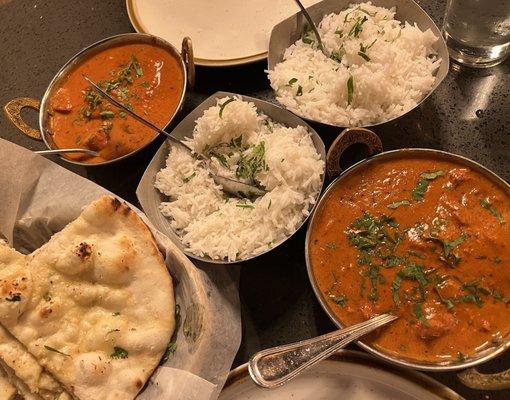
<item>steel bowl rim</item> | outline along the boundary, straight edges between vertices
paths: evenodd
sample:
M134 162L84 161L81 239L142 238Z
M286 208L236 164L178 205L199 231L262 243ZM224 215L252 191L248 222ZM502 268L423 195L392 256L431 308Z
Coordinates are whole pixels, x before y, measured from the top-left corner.
M44 125L50 95L54 88L76 63L77 65L86 58L87 54L97 47L110 41L114 42L123 38L130 39L142 38L151 40L162 45L161 47L167 46L172 49L180 62L183 74L183 84L181 96L177 106L175 110L164 127L163 130L172 122L181 109L185 98L187 87L187 69L181 54L174 46L165 40L156 36L145 33L131 32L129 33L124 33L111 36L101 39L82 49L71 57L58 71L51 80L41 100L38 119L41 136L48 149L59 149L56 147L52 147L47 138L50 133ZM156 133L152 139L142 146L129 153L117 158L98 163L89 163L68 159L59 155L61 159L72 164L89 167L101 166L117 162L133 155L144 149L156 140L160 136ZM114 45L119 44L123 43L114 43Z
M232 261L213 259L209 257L202 257L195 254L186 249L180 240L179 235L173 231L180 242L178 244L182 251L189 257L195 260L212 264L223 265L240 264L268 253L274 250L295 235L307 222L314 212L320 200L322 191L324 187L326 176L326 157L325 144L320 136L313 127L290 111L271 102L250 96L224 91L217 91L202 101L193 111L199 107L204 103L212 99L227 96L240 96L244 101L265 103L267 105L279 108L286 113L290 113L293 117L298 119L299 125L307 128L311 136L316 138L319 142L319 146L313 146L325 164L324 171L321 176L320 188L315 196L315 203L310 206L308 215L300 222L294 232L269 248L263 252L241 259L237 259ZM267 116L271 118L276 122L280 122L269 115ZM162 144L168 146L168 139ZM174 130L178 128L177 125ZM320 148L322 144L323 149Z
M471 159L460 155L440 150L428 148L403 148L385 151L361 160L346 169L326 187L314 209L313 214L309 217L305 241L305 258L307 274L314 293L321 306L333 323L340 328L345 327L331 311L321 293L315 281L311 265L309 250L309 244L312 226L318 210L322 205L330 191L347 176L381 159L391 159L401 157L417 155L429 155L458 161L462 164L473 167L476 171L481 173L488 179L504 188L510 194L510 184L490 169ZM368 352L394 365L425 371L438 372L454 371L475 366L486 362L505 352L510 346L510 335L504 342L489 352L490 348L481 351L488 353L476 359L453 364L445 364L421 363L414 361L410 361L388 354L358 340L356 342L359 346Z
M439 86L447 76L450 66L450 61L447 55L446 59L442 59L441 62L446 64L446 73L439 80L436 71L435 81L433 86L431 89L415 106L401 114L390 119L373 124L361 125L357 125L354 127L370 128L375 127L392 122L410 113L421 105ZM331 124L327 122L316 120L302 115L301 113L291 110L281 103L275 99L283 108L287 109L306 121L321 124L327 127L336 128L350 128L355 126L347 126ZM277 26L283 23L288 19L293 18L301 12L297 12L274 26L272 30L271 30L268 54L268 72L272 69L269 64L269 55L271 51L271 40L273 37L273 32ZM434 21L426 11L414 0L406 0L408 1L420 9L438 31L440 33L441 31ZM446 42L441 33L438 37L438 41L440 45L447 49ZM321 2L314 4L308 8L316 6ZM397 1L395 0L395 7L399 6ZM276 91L271 87L273 94ZM360 4L363 0L359 0ZM272 66L274 68L276 64Z

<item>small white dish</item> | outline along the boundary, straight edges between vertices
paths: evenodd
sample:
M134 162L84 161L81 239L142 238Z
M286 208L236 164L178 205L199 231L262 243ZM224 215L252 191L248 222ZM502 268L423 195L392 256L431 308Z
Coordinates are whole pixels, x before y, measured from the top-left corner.
M199 65L219 67L240 65L262 60L267 57L270 33L273 26L299 10L297 6L293 0L246 0L241 2L237 0L224 0L213 2L209 0L126 0L126 6L131 23L137 32L144 33L149 33L162 38L178 47L183 36L191 37L194 47L195 63ZM318 2L317 0L302 0L306 7Z
M423 374L410 370L391 366L363 353L344 350L319 363L314 367L309 369L282 387L270 390L259 387L251 380L246 363L231 371L224 387L218 400L279 400L283 399L302 400L329 400L333 399L356 400L463 400L463 398L447 387Z

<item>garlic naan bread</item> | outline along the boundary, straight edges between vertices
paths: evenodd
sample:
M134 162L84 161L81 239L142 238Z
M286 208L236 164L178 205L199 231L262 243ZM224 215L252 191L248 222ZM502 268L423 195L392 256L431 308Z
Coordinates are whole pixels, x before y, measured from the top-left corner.
M17 392L15 388L9 381L7 377L5 372L1 369L0 370L0 400L11 400L16 396Z
M0 271L0 321L71 394L83 400L133 399L157 366L166 349L174 328L174 302L172 281L150 231L136 213L125 204L112 197L105 196L86 207L78 218L52 237L46 244L28 256L23 264L11 263Z
M26 398L31 394L39 396L33 398L41 398L45 400L53 400L57 399L61 400L70 399L70 397L65 390L53 377L46 373L37 361L18 340L8 333L6 329L0 326L0 364L3 368L11 381ZM25 256L4 244L0 243L0 271L13 266L18 266L15 268L23 268L25 263Z

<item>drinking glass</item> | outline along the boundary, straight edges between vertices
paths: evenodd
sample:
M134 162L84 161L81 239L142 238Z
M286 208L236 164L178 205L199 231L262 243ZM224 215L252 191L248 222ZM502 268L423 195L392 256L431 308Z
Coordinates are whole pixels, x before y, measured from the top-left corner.
M503 61L510 54L510 0L447 0L446 10L443 31L451 58L464 65L481 68L493 66Z

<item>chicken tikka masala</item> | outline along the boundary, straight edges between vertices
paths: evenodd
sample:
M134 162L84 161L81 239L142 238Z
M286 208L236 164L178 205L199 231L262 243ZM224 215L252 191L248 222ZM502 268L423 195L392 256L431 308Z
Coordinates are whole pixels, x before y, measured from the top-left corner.
M318 209L310 229L309 258L315 283L332 312L343 325L359 323L385 311L401 317L364 341L391 355L421 362L459 362L510 335L510 204L508 192L469 167L439 158L405 157L370 163L358 173L348 175L329 190Z
M106 91L127 107L163 129L178 108L184 88L184 79L180 60L161 47L146 43L120 45L106 49L95 54L76 66L63 80L60 86L50 99L50 133L56 146L60 148L85 148L99 152L99 157L93 157L83 154L69 154L65 157L92 164L114 159L137 150L153 139L157 133L114 106L83 79L84 73Z

